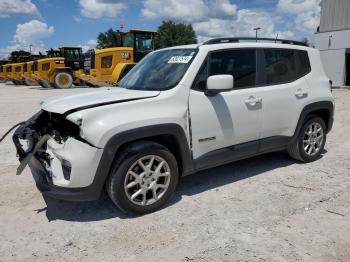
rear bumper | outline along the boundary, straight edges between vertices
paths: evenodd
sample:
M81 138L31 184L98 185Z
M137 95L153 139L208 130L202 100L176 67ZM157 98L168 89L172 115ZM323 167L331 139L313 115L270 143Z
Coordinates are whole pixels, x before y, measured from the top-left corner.
M33 157L28 165L30 168L38 189L43 195L57 199L65 200L70 201L91 201L99 199L101 191L102 185L97 188L95 184L87 187L81 188L70 188L58 187L52 184L49 179L49 175L46 170L41 163L36 157ZM100 190L96 189L99 188Z

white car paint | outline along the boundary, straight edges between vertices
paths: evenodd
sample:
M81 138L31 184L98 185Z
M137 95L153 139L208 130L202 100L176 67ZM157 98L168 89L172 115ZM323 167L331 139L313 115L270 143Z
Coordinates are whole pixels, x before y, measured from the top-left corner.
M84 92L49 99L43 102L42 109L51 112L62 114L70 110L95 104L107 104L102 106L92 107L69 114L66 119L80 125L81 135L90 145L75 140L67 140L65 144L59 146L50 140L48 152L55 159L52 166L54 184L59 186L72 187L84 187L90 185L105 146L111 137L119 133L137 128L159 124L175 123L182 127L187 137L187 145L196 159L214 150L271 136L290 136L294 133L300 113L306 104L319 101L333 101L327 78L324 73L320 60L318 51L311 48L293 45L269 43L230 43L207 45L192 45L173 48L198 48L198 52L187 71L177 86L169 90L163 91L142 91L128 90L121 88L108 88L88 90ZM239 48L245 47L260 48L282 48L306 50L309 55L312 68L312 72L292 83L234 90L220 93L215 96L207 96L202 92L191 89L192 83L209 51ZM71 181L64 180L60 166L60 162L62 158L70 160L72 165ZM207 141L200 142L201 138L214 138ZM306 95L299 96L298 92ZM127 102L122 100L132 100Z
M62 114L72 109L104 103L108 103L126 100L137 99L142 98L153 97L157 96L161 92L157 91L147 91L129 90L122 88L103 88L96 90L91 88L84 90L80 93L70 94L66 94L59 96L53 97L43 101L41 106L43 110L51 112L56 113Z

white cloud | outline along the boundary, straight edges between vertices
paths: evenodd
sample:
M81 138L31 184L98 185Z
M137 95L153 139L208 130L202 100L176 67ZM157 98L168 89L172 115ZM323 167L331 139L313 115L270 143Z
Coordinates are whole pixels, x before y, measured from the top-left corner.
M15 42L20 44L23 45L28 45L35 42L40 41L51 36L54 32L54 28L53 26L49 26L45 23L37 20L32 20L28 22L23 24L18 24L14 38Z
M276 32L276 23L284 18L282 16L276 19L276 16L262 10L244 9L237 10L237 6L233 4L228 0L216 0L212 1L206 0L145 0L141 14L145 17L150 19L167 20L173 20L177 22L181 22L192 23L194 29L198 37L198 41L202 42L210 38L216 37L233 36L255 36L255 32L252 28L259 27L263 28L259 32L259 36L264 37L275 37L277 33L279 37L294 38L294 34L290 29L284 32Z
M293 29L296 33L301 34L305 36L310 37L316 30L320 20L321 6L320 7L321 0L279 0L277 7L278 11L295 16L293 25Z
M32 20L28 22L23 24L18 24L13 40L12 44L4 48L0 48L0 53L3 57L7 56L11 52L17 50L23 49L29 51L29 46L32 45L32 52L36 53L45 51L45 45L43 41L44 39L48 38L53 35L54 31L54 26L49 26L45 23L37 20Z
M79 4L81 8L81 14L86 17L94 19L97 19L105 17L116 17L119 13L121 11L126 9L127 5L119 1L110 1L88 0L79 0Z
M159 19L174 20L180 22L198 22L205 21L211 18L232 19L236 14L236 5L231 4L229 0L216 0L212 1L196 0L147 0L144 2L144 6L141 13L144 17L152 19Z
M33 4L31 0L1 0L0 3L0 18L3 17L8 17L14 15L34 15L39 16L40 14L36 6L36 5Z
M237 18L234 20L212 19L208 21L196 23L193 24L194 29L197 33L199 42L205 41L210 38L217 37L231 36L238 37L242 36L243 37L249 36L251 37L255 36L255 32L253 29L257 27L261 27L259 34L260 37L275 37L275 27L273 18L266 12L247 9L242 9L237 12Z
M85 52L91 49L92 49L96 48L97 44L97 40L90 40L85 43L81 45L81 46L83 50L83 52Z

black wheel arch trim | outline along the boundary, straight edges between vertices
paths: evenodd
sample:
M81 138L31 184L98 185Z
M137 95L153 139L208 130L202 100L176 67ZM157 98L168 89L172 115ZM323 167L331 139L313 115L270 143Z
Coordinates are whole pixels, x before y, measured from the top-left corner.
M302 111L299 118L294 134L291 140L292 141L293 141L297 138L301 128L307 116L308 115L313 112L319 110L327 110L329 113L329 119L327 124L326 122L327 129L327 133L332 129L333 123L334 109L334 105L332 101L322 101L313 103L310 104L305 106Z
M108 175L109 175L114 161L118 151L124 145L131 142L157 136L166 135L173 135L176 139L175 143L179 146L181 157L182 173L187 174L193 172L194 168L192 156L187 138L183 129L179 124L160 124L158 125L146 126L126 131L116 134L110 138L106 144L97 169L95 175L93 183L88 187L100 195Z

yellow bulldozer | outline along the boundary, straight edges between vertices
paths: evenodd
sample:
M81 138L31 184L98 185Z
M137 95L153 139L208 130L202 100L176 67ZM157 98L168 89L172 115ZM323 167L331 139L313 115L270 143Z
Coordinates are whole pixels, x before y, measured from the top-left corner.
M34 61L33 66L33 79L46 88L70 88L73 84L79 86L109 86L114 85L139 61L150 52L154 50L154 37L157 31L141 30L131 30L126 32L119 32L121 41L120 46L101 49L99 50L93 50L83 55L81 47L62 47L57 50L52 50L48 53L48 57Z
M7 68L9 67L8 65L10 61L8 60L1 60L0 63L0 83L3 83L7 81Z
M33 69L34 61L42 58L44 56L42 55L31 55L23 59L26 61L24 62L23 63L23 68L22 78L21 82L25 85L29 86L38 85L38 83L34 78L33 73Z
M121 78L127 74L133 67L137 63L147 54L154 50L154 39L157 31L132 29L126 32L119 32L121 41L120 42L120 46L107 48L96 50L92 50L85 58L85 67L83 72L77 72L76 77L82 80L86 84L92 86L112 86L121 80Z
M82 55L82 51L81 47L62 47L57 50L50 49L47 53L47 57L39 59L33 61L32 68L32 79L38 82L42 87L47 88L68 88L72 86L73 82L79 84L81 80L77 79L73 79L73 72L80 69L83 65Z
M24 63L22 62L18 63L15 63L11 64L12 70L11 68L11 73L9 77L10 80L16 85L23 85L23 67Z
M0 82L5 82L8 80L13 82L14 84L19 85L32 85L36 84L31 77L31 70L30 65L34 62L32 61L39 58L39 56L37 55L30 55L28 56L24 56L16 57L10 64L10 61L2 62L0 62ZM28 66L29 64L29 68L28 70Z

